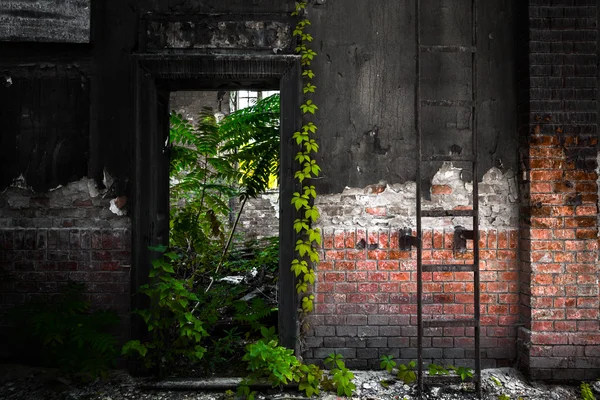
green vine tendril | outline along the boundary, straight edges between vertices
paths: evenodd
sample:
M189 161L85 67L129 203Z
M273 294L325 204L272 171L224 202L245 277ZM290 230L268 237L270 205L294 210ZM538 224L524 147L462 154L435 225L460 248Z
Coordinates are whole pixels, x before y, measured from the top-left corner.
M294 222L294 228L299 237L295 246L296 257L292 262L291 268L298 280L296 287L297 292L301 295L301 309L304 314L312 312L314 305L314 295L310 294L308 289L315 281L315 271L311 266L319 262L319 255L315 246L321 246L322 242L321 231L317 228L311 228L320 216L318 208L313 204L317 194L314 186L308 185L305 181L318 176L321 170L314 157L319 147L314 137L318 127L312 122L306 122L299 131L294 133L293 138L300 149L295 158L300 167L294 176L302 186L301 192L295 192L291 202L298 213L298 217ZM305 121L308 116L315 115L318 108L310 98L315 92L316 86L311 83L315 75L311 69L311 64L317 54L308 45L314 40L311 34L305 32L305 28L311 25L306 12L307 1L298 1L292 16L298 16L299 20L293 32L293 36L298 37L298 45L295 50L301 57L304 101L300 107Z

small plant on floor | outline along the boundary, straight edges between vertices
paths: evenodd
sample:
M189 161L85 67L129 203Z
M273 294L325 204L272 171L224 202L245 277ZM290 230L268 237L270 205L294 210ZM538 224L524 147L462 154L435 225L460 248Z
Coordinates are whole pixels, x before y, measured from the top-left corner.
M410 384L416 381L417 377L415 371L416 363L414 360L406 364L399 364L398 369L397 378L401 380L406 384Z
M324 360L325 365L330 368L330 372L329 376L324 378L325 384L327 386L331 386L339 396L351 397L356 388L355 384L353 383L354 375L345 365L342 355L333 353Z
M461 380L464 381L468 378L472 378L473 376L473 371L471 368L465 367L456 367L451 365L446 368L449 370L451 370L461 377Z
M90 311L90 302L83 300L84 284L70 283L53 299L46 298L25 303L9 311L7 318L15 325L14 340L16 346L24 345L25 352L32 354L34 358L32 361L48 367L57 367L68 373L73 373L85 380L105 375L109 368L113 367L118 354L116 338L107 331L118 325L119 319L116 313L110 310Z
M299 379L297 372L301 364L294 355L292 350L278 345L274 328L267 329L263 328L261 332L263 339L247 346L246 353L241 360L248 362L249 376L243 380L238 389L238 396L250 400L255 398L256 393L250 390L250 385L258 381L266 379L273 387L279 387Z
M596 399L592 392L591 388L589 384L583 381L580 385L581 395L581 399L584 400L596 400Z
M391 373L396 366L398 364L393 360L393 356L389 355L388 356L384 355L385 356L381 356L381 359L380 368L385 370Z
M402 381L406 384L410 384L416 381L416 375L415 371L416 363L414 360L406 364L397 364L393 359L393 355L385 355L380 358L381 359L380 368L384 369L393 374L394 373L393 369L397 367L396 377ZM380 383L385 387L389 386L386 380Z
M264 338L255 343L248 345L243 360L248 362L249 376L243 380L238 389L237 395L247 400L254 400L257 392L251 390L251 385L262 380L266 380L274 387L279 387L294 382L298 383L299 390L303 391L308 397L320 394L321 388L325 390L334 391L340 396L352 396L356 388L353 382L354 374L346 367L341 355L331 354L323 361L331 369L326 376L318 366L302 364L293 354L293 350L288 349L279 345L274 337L274 328L269 329L263 328L261 332Z
M442 365L438 365L433 363L430 363L427 368L429 375L433 376L438 375L448 375L449 373L448 369L444 368Z
M320 394L320 384L323 378L323 371L317 365L304 365L293 355L293 351L277 344L274 328L267 329L263 327L260 331L264 338L257 342L249 345L242 360L248 362L248 368L251 372L249 376L244 379L238 389L238 396L250 400L255 398L257 392L250 390L250 385L261 380L267 380L274 388L293 382L299 383L299 389L309 397Z
M499 395L497 400L511 400L509 395L504 394L500 394L502 395Z

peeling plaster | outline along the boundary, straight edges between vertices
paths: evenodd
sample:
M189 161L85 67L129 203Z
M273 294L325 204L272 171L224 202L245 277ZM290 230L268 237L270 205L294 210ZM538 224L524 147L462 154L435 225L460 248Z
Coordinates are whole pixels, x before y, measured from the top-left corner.
M339 227L392 228L416 228L416 183L411 181L391 185L382 180L379 184L370 185L365 188L354 188L346 187L342 193L329 195L318 195L316 202L322 214L318 224L322 229ZM487 171L479 185L480 228L518 228L518 195L516 177L511 169L504 172L494 167ZM451 194L431 194L431 200L422 199L422 210L441 209L448 210L466 208L472 206L473 183L461 180L463 169L455 167L452 163L444 163L432 179L432 187L445 186L452 190ZM423 227L441 229L460 225L469 229L472 225L472 217L447 217L445 218L423 218ZM367 208L376 209L381 212L366 212Z
M104 211L96 212L90 219L91 223L110 218L112 214L119 216L126 216L127 214L125 207L127 200L125 196L115 198L110 200L104 198L109 192L109 188L99 189L94 179L83 178L78 181L71 182L65 185L60 185L45 192L36 192L27 184L22 174L18 178L14 179L13 184L0 193L0 199L4 199L9 208L14 209L26 209L31 207L30 203L32 198L47 198L47 202L44 208L49 209L70 209L77 210L81 207L98 207L106 210L106 214ZM105 172L104 183L111 183L112 179L109 174ZM74 211L75 214L80 213L85 210ZM80 206L82 203L87 205Z
M127 214L126 210L124 210L118 207L117 202L118 202L118 198L115 198L110 200L110 208L109 206L110 211L117 215L118 216L123 216L127 215Z

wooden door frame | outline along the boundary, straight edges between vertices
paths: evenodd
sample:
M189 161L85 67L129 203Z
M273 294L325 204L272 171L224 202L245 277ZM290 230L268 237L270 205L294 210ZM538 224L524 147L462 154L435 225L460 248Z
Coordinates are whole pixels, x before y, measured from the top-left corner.
M294 255L296 236L293 226L295 215L291 202L293 192L301 190L294 179L296 168L294 160L295 146L292 135L300 127L302 116L300 111L301 91L301 68L299 55L244 55L134 54L132 64L134 83L134 117L135 131L133 139L134 156L132 206L132 257L131 294L136 293L140 286L147 283L152 255L147 246L168 243L169 215L168 210L168 156L164 155L165 134L159 131L160 122L151 113L158 108L158 97L174 90L204 90L279 89L281 95L279 234L280 241L278 290L279 296L279 318L278 323L280 343L289 348L297 348L298 338L296 280L290 268ZM146 333L144 322L134 318L132 322L131 338L143 338ZM132 295L132 308L145 308L149 305L140 296ZM166 213L163 207L166 200L167 206ZM164 180L165 167L167 174Z

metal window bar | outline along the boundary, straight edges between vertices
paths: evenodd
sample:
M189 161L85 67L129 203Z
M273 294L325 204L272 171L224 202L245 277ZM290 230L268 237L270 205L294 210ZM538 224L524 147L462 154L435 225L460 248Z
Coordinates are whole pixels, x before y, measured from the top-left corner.
M476 385L477 394L481 399L480 304L479 238L478 164L477 159L478 142L477 137L477 115L476 111L477 97L477 7L476 0L471 0L472 25L471 40L471 46L434 46L421 44L420 30L421 0L415 0L416 16L415 20L416 52L415 113L415 126L417 142L418 159L416 171L416 237L413 242L417 248L417 322L418 326L417 337L418 352L417 379L419 399L422 398L425 380L429 383L443 383L452 379L448 377L424 376L423 365L423 331L425 327L444 327L449 326L474 327L475 369L472 380ZM449 210L431 211L422 211L421 163L425 162L440 161L471 161L473 173L473 211L453 211ZM421 107L428 106L458 106L471 108L472 128L472 154L455 159L451 156L438 155L424 159L422 153L421 116ZM423 272L435 270L466 270L473 271L474 291L474 314L472 319L460 320L435 320L423 321ZM472 97L470 102L450 100L421 100L421 53L433 51L454 52L471 52L472 80ZM422 217L441 217L456 215L472 216L473 224L471 239L473 240L473 265L423 265L422 248Z

